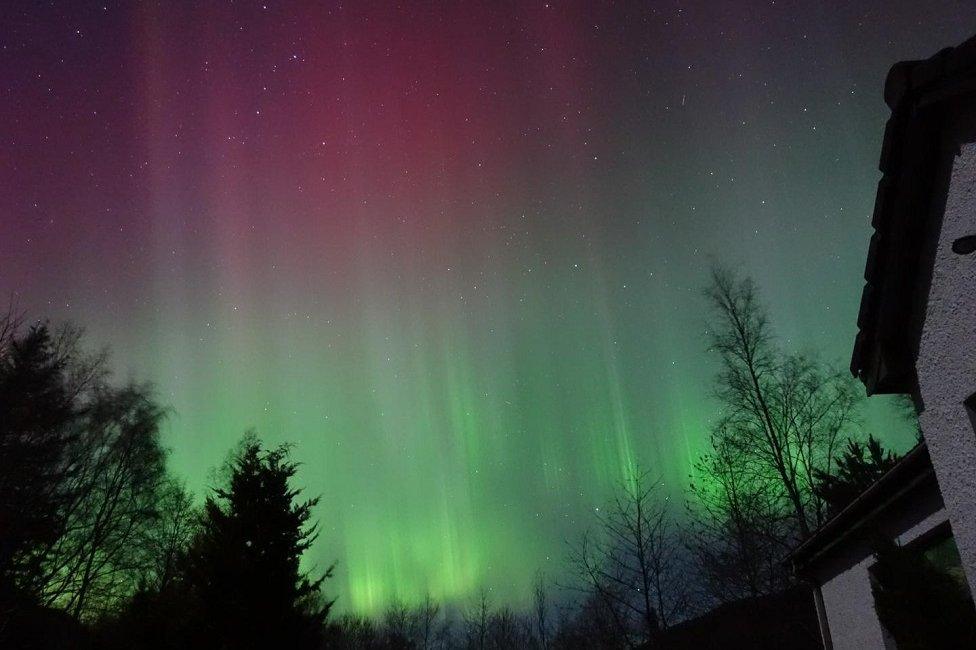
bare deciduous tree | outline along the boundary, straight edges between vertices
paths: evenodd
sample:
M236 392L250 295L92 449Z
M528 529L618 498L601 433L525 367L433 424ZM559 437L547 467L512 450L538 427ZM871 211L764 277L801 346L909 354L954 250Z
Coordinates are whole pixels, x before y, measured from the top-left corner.
M78 500L72 483L78 472L76 451L83 433L79 423L87 416L92 395L103 374L104 356L88 356L81 353L78 345L80 330L66 326L53 331L43 322L24 329L22 319L9 314L0 317L0 494L4 495L0 503L0 598L9 599L14 592L27 601L35 601L44 587L44 567L50 547L63 537L72 507Z
M720 355L721 368L716 380L716 392L724 408L724 414L715 431L720 443L734 450L734 457L746 463L756 480L775 479L789 505L799 537L807 537L825 518L824 504L813 491L815 469L829 472L834 453L844 436L845 430L853 425L858 398L856 387L848 374L831 369L802 354L784 353L775 344L767 315L751 279L740 279L728 271L714 270L707 294L717 318L712 331L712 349Z
M165 481L165 456L158 442L158 426L163 414L144 387L132 386L116 389L101 385L80 425L82 429L72 452L71 489L73 500L68 509L64 533L48 553L45 595L48 603L59 605L81 619L96 615L131 592L154 560L142 551L142 541L159 520L158 500Z
M794 536L789 506L777 484L765 471L756 471L749 466L755 461L739 454L738 449L719 436L713 439L711 450L695 463L695 479L692 484L688 520L684 528L684 537L697 571L697 588L704 592L699 601L706 605L774 592L786 586L790 577L781 561L789 548L789 542Z
M659 484L649 479L648 474L638 471L621 486L608 508L597 512L597 530L585 534L578 543L571 547L570 560L584 591L599 598L605 605L612 621L621 636L632 646L653 641L682 611L686 604L686 596L678 571L679 548L676 539L668 498L658 492Z
M486 589L481 589L476 603L462 613L462 620L464 641L467 647L482 650L488 647L488 636L491 613L491 605Z
M516 650L533 648L536 643L531 631L531 625L527 618L506 606L492 613L488 620L487 633L487 648L494 650Z
M536 575L535 582L533 586L533 612L535 620L535 629L539 644L542 650L549 650L551 635L550 606L548 592L547 581L545 575L541 572Z
M9 584L21 603L58 605L77 617L88 618L132 593L152 557L144 551L143 537L157 524L157 496L165 476L165 456L158 442L158 425L163 414L146 387L131 385L117 388L109 384L105 352L91 356L80 351L81 330L67 325L54 330L42 322L24 330L20 321L9 316L0 319L0 493L5 494L0 512L0 584Z
M397 599L392 600L378 622L366 617L346 614L329 621L325 630L326 646L332 648L422 648L426 650L444 647L457 647L452 642L450 621L443 615L441 605L428 593L419 604L409 606Z
M144 574L139 578L143 586L158 592L165 591L179 574L179 563L182 555L188 547L198 527L200 513L194 506L191 494L180 484L169 479L161 488L156 508L157 518L152 525L143 530L140 546L145 559L141 562Z
M417 636L419 644L424 650L428 650L434 647L440 635L438 627L438 619L440 612L440 604L433 599L428 592L424 599L417 608L415 613Z

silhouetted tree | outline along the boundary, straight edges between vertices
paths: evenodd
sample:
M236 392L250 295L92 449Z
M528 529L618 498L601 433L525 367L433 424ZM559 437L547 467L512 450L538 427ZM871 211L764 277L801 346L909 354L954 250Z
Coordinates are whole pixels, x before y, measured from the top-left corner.
M147 388L133 385L117 388L109 384L104 355L84 355L80 350L81 330L66 325L53 333L44 323L23 330L14 318L0 320L0 494L0 596L10 603L9 594L16 593L22 603L63 608L76 617L90 619L132 594L148 559L141 551L140 538L155 524L158 489L165 475L165 456L158 442L158 424L163 415Z
M148 582L141 584L134 594L110 614L99 619L96 626L96 647L100 650L171 650L175 648L193 648L194 637L188 625L196 620L195 604L178 576L161 587Z
M65 492L64 474L68 469L68 449L77 434L74 424L81 409L72 380L71 352L67 341L53 337L46 325L33 326L25 333L20 332L20 322L8 315L0 320L0 635L15 604L21 600L37 603L43 583L43 565L47 548L60 538L65 528L65 503L72 497Z
M535 648L535 639L531 630L531 625L526 617L505 606L493 612L489 618L487 626L486 645L482 646L491 650L517 650Z
M552 624L550 613L551 605L549 601L548 588L546 577L540 572L536 576L533 588L533 612L535 621L535 632L539 643L539 647L543 650L549 650L551 643L552 632L551 628Z
M826 518L824 503L813 490L815 471L830 472L833 456L846 428L852 426L859 393L848 373L831 370L802 354L784 353L775 344L767 315L751 279L741 280L728 271L714 269L711 284L706 293L717 319L712 328L711 348L719 354L721 368L716 380L716 391L725 411L713 434L721 443L735 447L735 458L749 461L745 467L752 475L749 480L775 479L792 514L798 537L805 538Z
M64 608L80 619L89 619L102 614L130 595L155 559L144 552L145 541L159 523L159 502L166 483L165 454L159 442L159 424L164 414L146 387L131 385L118 389L103 385L96 389L82 424L83 430L71 452L70 490L74 498L67 513L65 533L51 549L45 566L47 577L44 592L48 602Z
M597 528L595 532L584 534L580 542L571 548L570 560L584 590L603 599L621 636L633 644L650 642L651 646L660 631L667 628L673 618L680 615L686 603L683 582L679 570L679 551L667 498L656 492L659 486L644 473L637 471L623 482L608 508L597 512Z
M428 594L417 605L409 606L396 599L390 603L378 621L360 616L346 614L330 621L326 627L324 647L378 650L453 648L458 646L451 637L450 623L442 614L441 605Z
M894 405L896 414L899 415L903 422L910 426L915 436L916 442L923 442L923 436L918 416L918 412L913 399L910 395L898 395L894 397Z
M192 496L182 484L172 479L167 479L159 489L156 501L154 525L143 531L138 543L138 551L143 558L138 562L141 572L139 579L140 591L163 592L180 579L181 564L192 540L198 530L201 513L194 505Z
M344 614L328 619L323 633L324 639L321 647L338 650L381 650L385 648L383 637L379 627L373 619L367 617L350 614Z
M507 649L518 650L536 647L536 640L532 632L532 626L528 619L508 607L493 608L487 590L482 589L476 601L462 612L461 627L457 636L448 646L452 648L465 648L469 650L500 650Z
M751 466L757 462L751 454L745 454L725 437L720 436L712 439L711 449L696 461L683 537L696 567L696 586L702 593L701 603L706 606L776 592L786 587L792 578L781 560L790 549L795 533L788 504L776 480L763 469L757 471Z
M870 436L865 444L849 439L846 448L840 456L836 458L834 471L830 473L819 469L815 470L815 492L826 504L831 515L837 513L854 500L870 486L897 463L898 457L890 451L886 451L875 437Z
M585 593L583 600L574 607L570 606L563 609L558 626L553 636L552 647L560 649L593 648L612 650L632 647L629 633L625 635L621 628L615 609L608 605L608 601L597 593Z
M486 589L481 589L477 601L463 612L462 619L462 637L466 647L475 650L485 650L488 646L489 623L491 616L491 603Z
M313 579L300 569L301 556L316 539L315 526L309 523L318 498L295 502L301 491L290 486L298 466L288 460L288 447L282 446L266 451L254 436L246 436L239 451L230 462L228 483L206 500L201 528L188 553L186 582L197 609L192 632L201 645L212 648L314 648L320 643L323 624L332 605L331 601L323 602L320 590L322 582L332 575L332 566L320 577Z
M413 627L416 631L417 645L424 650L429 650L437 645L438 641L443 637L443 627L438 622L441 609L440 604L428 593L415 611L414 618L416 622Z
M411 615L411 611L400 599L394 599L389 604L384 612L382 617L383 647L392 650L408 650L414 647L413 639L416 629L417 619Z
M872 590L879 619L896 643L899 650L925 650L976 647L976 609L965 584L935 566L918 550L898 545L887 539L879 537L876 541L876 563L872 570Z

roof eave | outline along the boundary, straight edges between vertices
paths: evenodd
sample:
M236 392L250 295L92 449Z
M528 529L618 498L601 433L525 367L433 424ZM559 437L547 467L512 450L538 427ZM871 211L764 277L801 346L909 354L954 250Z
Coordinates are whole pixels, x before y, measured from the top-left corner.
M884 100L892 111L885 130L879 166L883 176L878 184L872 224L874 228L864 274L865 283L857 321L858 331L851 359L851 373L864 383L868 394L914 392L917 385L911 339L911 281L918 273L917 233L929 216L923 208L930 197L935 147L937 143L930 137L932 106L965 92L976 92L976 41L975 37L954 48L946 48L927 60L898 62L890 69L885 81Z
M895 465L873 483L853 501L828 520L790 554L786 559L798 572L861 526L864 522L872 519L892 502L934 475L926 444L922 441L901 458Z

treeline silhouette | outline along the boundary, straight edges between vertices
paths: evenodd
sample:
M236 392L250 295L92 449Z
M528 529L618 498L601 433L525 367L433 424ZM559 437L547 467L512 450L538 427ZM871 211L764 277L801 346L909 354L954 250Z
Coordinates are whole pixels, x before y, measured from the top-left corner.
M697 460L689 486L665 486L650 472L635 466L590 526L567 544L567 570L558 583L537 575L531 607L523 612L495 603L485 590L470 604L441 604L428 597L413 607L395 602L378 618L334 614L328 587L333 567L314 575L302 571L300 559L318 535L313 515L318 498L304 498L292 481L298 469L286 446L267 448L254 433L243 436L201 507L168 471L158 428L166 414L147 385L113 383L105 354L86 354L78 328L26 323L10 315L0 320L0 648L544 648L692 648L703 626L739 631L755 647L820 647L814 612L793 595L797 585L782 561L789 551L890 466L896 459L873 438L861 445L856 425L859 392L848 374L779 345L753 282L717 269L705 294L712 310L709 347L720 366L713 390L722 408L706 452ZM724 647L738 647L730 635Z

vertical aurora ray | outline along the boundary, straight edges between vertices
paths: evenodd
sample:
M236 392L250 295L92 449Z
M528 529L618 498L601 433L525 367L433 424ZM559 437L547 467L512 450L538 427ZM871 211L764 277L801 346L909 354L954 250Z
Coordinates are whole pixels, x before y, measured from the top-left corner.
M912 3L767 5L725 9L709 2L595 3L356 3L352 6L267 1L196 5L76 3L0 9L4 101L0 107L0 295L14 295L28 313L87 325L93 345L111 344L120 375L151 380L173 412L165 428L173 467L199 495L241 432L253 427L271 444L291 441L308 494L320 494L321 535L307 562L321 569L338 560L333 589L341 608L376 614L395 598L414 603L426 594L460 605L487 586L498 603L524 604L537 569L561 576L567 538L579 532L615 485L641 464L679 495L715 416L701 287L713 258L739 265L762 285L783 342L844 361L853 335L885 111L879 92L887 65L961 41L976 9L936 0L919 26ZM867 424L896 445L911 440L882 405L873 410Z

